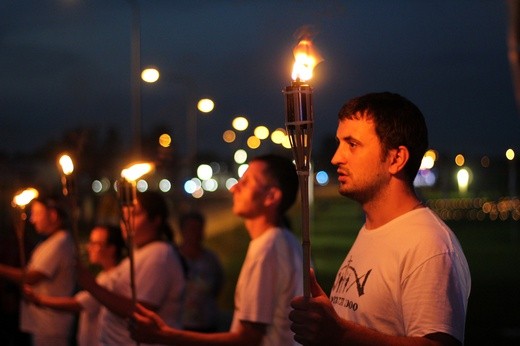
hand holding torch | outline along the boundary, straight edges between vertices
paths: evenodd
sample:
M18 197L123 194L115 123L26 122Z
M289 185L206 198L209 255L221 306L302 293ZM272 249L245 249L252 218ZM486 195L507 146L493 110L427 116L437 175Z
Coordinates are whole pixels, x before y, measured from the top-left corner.
M310 265L310 235L309 226L310 222L309 207L309 177L313 128L314 121L313 117L312 88L306 81L312 77L312 70L321 60L317 52L313 49L312 42L307 39L302 39L294 49L295 63L293 69L291 85L286 87L283 91L285 95L286 107L286 128L295 161L298 176L301 199L303 266L304 297L310 298L310 283L309 279Z

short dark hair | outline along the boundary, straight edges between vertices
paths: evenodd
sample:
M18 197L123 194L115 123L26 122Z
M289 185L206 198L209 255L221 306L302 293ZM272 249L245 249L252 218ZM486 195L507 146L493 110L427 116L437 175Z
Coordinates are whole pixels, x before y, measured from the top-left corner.
M279 209L280 214L284 214L294 203L298 192L298 178L295 166L291 160L282 156L274 154L266 154L254 158L250 161L259 161L264 162L267 166L267 170L268 178L272 180L282 192L282 198Z
M413 186L413 182L418 171L423 157L428 147L428 132L426 123L423 115L417 106L410 101L399 94L387 92L371 93L358 97L352 99L342 106L339 112L338 117L340 121L346 119L359 119L363 118L372 119L375 124L375 130L378 137L382 144L382 150L385 155L389 150L404 146L408 149L410 155L409 159L404 168L405 175L409 184Z
M31 201L31 203L39 203L43 205L48 210L53 210L57 213L60 225L60 227L67 228L69 225L70 220L69 211L67 207L67 204L63 197L55 195L41 195Z

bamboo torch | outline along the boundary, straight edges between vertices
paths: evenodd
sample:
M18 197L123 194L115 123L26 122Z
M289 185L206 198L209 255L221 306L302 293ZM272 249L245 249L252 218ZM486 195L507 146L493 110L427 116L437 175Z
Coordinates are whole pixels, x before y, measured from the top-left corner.
M62 154L58 160L58 165L61 171L62 194L68 201L72 223L72 233L76 254L79 258L80 253L79 240L79 228L78 224L79 220L79 211L74 175L73 176L74 168L74 164L72 158L67 154Z
M134 238L135 233L134 224L134 209L137 203L137 180L146 174L152 171L154 167L152 163L136 163L122 170L121 177L118 182L118 197L121 209L121 217L126 229L126 239L130 264L130 281L132 300L135 306L137 299L135 277Z
M26 268L25 245L25 225L27 218L26 207L33 199L38 197L39 193L36 189L32 188L28 188L15 195L12 202L12 206L16 208L18 216L15 222L15 227L19 250L20 261L20 265L23 271L23 275L25 278Z
M286 104L286 129L290 142L296 166L298 177L301 197L302 237L303 261L303 275L304 297L310 298L310 283L309 279L311 251L310 234L309 226L310 222L309 203L309 177L311 154L311 149L314 119L313 118L312 89L307 81L311 79L313 68L322 60L309 39L302 39L294 49L295 62L293 68L291 85L285 87L284 92Z

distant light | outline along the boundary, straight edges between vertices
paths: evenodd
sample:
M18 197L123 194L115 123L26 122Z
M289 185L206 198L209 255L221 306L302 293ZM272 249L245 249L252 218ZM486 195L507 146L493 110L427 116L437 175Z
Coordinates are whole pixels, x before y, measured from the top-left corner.
M205 98L198 101L197 106L198 110L204 113L208 113L212 111L214 108L214 103L211 99L207 98Z
M431 158L433 157L425 156L422 159L420 167L420 170L424 170L433 168L434 164L435 161Z
M234 131L230 130L226 130L223 134L223 139L226 143L230 143L234 142L236 138L236 134Z
M514 159L515 155L515 153L513 149L508 149L505 154L507 159L511 161L512 160Z
M185 182L184 187L185 192L189 194L193 194L196 190L201 188L201 181L197 178L193 178Z
M232 124L233 128L237 130L238 131L243 131L247 129L249 124L248 120L244 117L243 116L239 116L234 119L233 118Z
M97 193L101 193L103 189L103 185L102 185L101 181L97 180L94 180L91 185L93 192Z
M218 188L218 182L214 179L209 179L204 181L203 180L202 186L205 191L212 192L216 191Z
M416 187L422 187L426 186L430 187L434 185L436 183L437 177L435 173L432 170L428 169L420 169L417 174L414 180L413 185Z
M461 168L457 173L457 181L459 189L459 192L463 193L467 192L469 184L470 176L470 172L465 168Z
M461 154L457 154L455 158L455 162L457 166L462 167L464 165L465 161L465 159L463 155Z
M329 181L329 177L327 173L324 171L320 171L316 173L316 180L318 184L322 186L327 185Z
M247 164L243 164L238 167L237 173L239 177L243 177L242 176L248 168L250 166Z
M425 153L421 162L420 169L420 170L431 169L434 167L435 162L437 158L437 155L435 151L430 149Z
M197 199L202 198L204 194L204 190L201 188L199 188L196 190L191 194L192 196L193 197Z
M153 83L157 81L159 79L160 75L158 70L154 68L147 68L142 71L141 76L142 80L148 83Z
M228 178L226 181L225 185L228 190L229 190L239 181L235 178Z
M211 166L207 164L202 164L198 166L197 171L197 175L199 179L204 180L210 179L213 175L213 170Z
M271 137L272 142L276 144L281 144L286 136L286 132L284 129L280 128L279 128L272 132Z
M257 126L253 132L256 137L261 140L263 140L269 137L269 129L265 126Z
M291 146L289 136L285 135L283 140L281 144L282 144L283 147L287 149L291 149Z
M170 146L171 144L171 137L170 135L165 133L166 134L161 134L158 141L160 146L165 147L165 148Z
M260 146L261 142L259 138L255 136L250 136L247 140L247 144L249 148L254 149L256 149Z
M243 164L247 159L247 153L245 150L241 149L240 149L236 151L234 155L234 161L239 164Z
M171 182L167 179L161 179L159 182L159 189L163 192L168 192L170 191L172 186Z
M140 192L144 192L148 190L148 182L146 180L140 179L142 180L137 181L136 185L136 189Z

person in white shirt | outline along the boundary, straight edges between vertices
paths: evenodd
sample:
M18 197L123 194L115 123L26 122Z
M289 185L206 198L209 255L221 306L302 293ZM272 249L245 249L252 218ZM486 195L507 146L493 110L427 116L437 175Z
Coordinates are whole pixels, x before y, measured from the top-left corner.
M265 155L252 159L248 168L237 184L230 189L233 195L233 213L243 218L248 233L251 239L239 277L235 293L235 307L230 331L217 333L200 333L175 329L152 312L140 307L129 326L133 337L138 341L170 344L175 345L242 345L246 346L263 345L277 346L295 344L288 317L291 298L303 292L303 275L302 250L298 240L288 228L285 214L295 201L298 190L298 179L294 164L287 158L275 155Z
M35 293L31 286L24 285L24 298L39 306L74 313L79 313L79 319L76 338L78 346L95 346L99 345L99 316L102 308L102 305L86 291L81 291L70 297L51 296ZM87 247L88 259L90 264L101 267L101 271L97 274L96 280L100 286L107 286L108 274L120 261L122 257L125 244L119 227L104 225L100 225L95 227L91 230Z
M293 310L290 314L295 340L305 345L461 345L464 341L464 329L471 282L468 264L457 238L447 225L421 202L415 192L413 183L428 145L427 127L422 113L412 102L397 94L385 92L368 94L351 100L340 109L336 137L339 145L331 161L337 168L340 194L352 199L360 204L365 214L365 222L338 272L329 298L323 291L311 270L311 298L297 297L291 303Z
M0 264L0 276L21 285L25 284L31 286L34 292L40 294L62 296L72 296L75 288L75 263L76 255L74 243L71 234L66 228L67 215L65 209L57 198L40 197L31 202L30 220L38 234L44 237L43 241L37 245L32 254L26 268L17 268ZM23 300L21 304L20 329L25 332L31 334L33 346L53 345L60 346L68 346L69 340L74 320L74 316L68 313L44 308Z
M132 213L131 220L134 230L134 266L136 299L139 303L156 312L170 324L177 327L181 326L181 312L185 287L185 273L179 253L172 243L173 239L173 234L168 222L169 208L163 196L156 191L148 191L137 194L137 203L133 208L123 207L123 213ZM80 266L78 279L81 286L100 302L106 308L101 310L100 321L100 345L135 345L127 328L127 321L132 315L135 309L132 298L131 281L130 258L127 257L116 267L108 273L107 283L105 287L99 285L89 271ZM126 225L122 222L121 227L125 236L128 232Z

